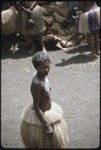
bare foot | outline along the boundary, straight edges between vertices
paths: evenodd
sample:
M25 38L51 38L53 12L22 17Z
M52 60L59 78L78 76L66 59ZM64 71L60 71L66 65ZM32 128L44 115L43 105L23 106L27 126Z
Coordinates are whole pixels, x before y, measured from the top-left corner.
M100 55L100 52L96 52L96 55Z
M60 43L63 48L66 48L68 46L64 43L60 42Z
M91 53L90 52L89 57L93 58L97 58L96 54L95 53Z

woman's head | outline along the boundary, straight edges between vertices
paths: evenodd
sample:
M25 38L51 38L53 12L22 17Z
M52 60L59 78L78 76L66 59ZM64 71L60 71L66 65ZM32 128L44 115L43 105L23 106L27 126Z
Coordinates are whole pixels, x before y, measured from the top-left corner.
M38 72L42 75L47 76L49 72L50 68L50 62L51 62L50 58L46 52L39 52L35 54L32 58L32 63L35 68L37 71Z

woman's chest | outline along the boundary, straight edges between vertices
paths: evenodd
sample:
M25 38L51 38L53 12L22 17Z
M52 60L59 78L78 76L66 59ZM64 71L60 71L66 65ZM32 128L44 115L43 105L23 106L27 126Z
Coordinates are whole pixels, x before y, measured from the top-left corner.
M41 83L42 87L42 92L44 95L47 94L45 95L50 94L51 90L51 86L49 81L46 77L45 81L44 81Z

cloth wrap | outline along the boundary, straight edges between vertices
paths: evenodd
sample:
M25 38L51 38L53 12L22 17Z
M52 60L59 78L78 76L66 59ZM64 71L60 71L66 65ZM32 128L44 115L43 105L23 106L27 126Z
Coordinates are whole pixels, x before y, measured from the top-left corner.
M80 14L79 18L77 22L77 29L78 33L90 33L98 31L100 28L100 7L96 7L89 10L90 11Z

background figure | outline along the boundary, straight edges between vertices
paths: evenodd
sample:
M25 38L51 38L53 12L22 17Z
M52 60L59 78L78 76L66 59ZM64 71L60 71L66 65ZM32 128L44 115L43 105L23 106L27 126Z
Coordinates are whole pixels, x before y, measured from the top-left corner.
M47 53L43 52L38 52L33 56L32 61L33 65L37 71L34 75L31 85L31 92L33 99L33 104L29 105L25 110L22 116L21 133L22 140L26 148L66 148L67 141L66 130L66 126L63 117L63 115L61 107L51 101L51 97L50 93L51 91L51 87L48 79L47 76L50 70L50 59Z
M92 1L87 1L83 2L83 0L79 5L79 9L83 8L83 14L82 11L79 15L78 22L78 33L87 34L87 41L90 48L92 52L91 52L90 56L92 57L96 57L96 55L99 55L99 38L100 22L100 6L99 8L96 4L96 2ZM82 6L81 4L82 2ZM83 7L84 6L86 7Z
M66 19L68 24L69 23L70 23L74 25L75 21L73 17L73 16L77 15L74 13L76 13L75 9L78 5L78 2L76 0L74 1L67 1L68 11L67 12L68 16L67 14L67 19Z
M42 51L43 49L43 32L44 32L46 28L45 29L45 24L43 18L42 10L40 6L39 5L41 2L36 1L32 2L26 1L20 4L20 5L22 9L21 10L21 14L20 12L21 18L21 33L26 36L30 36L31 40L31 49L30 53L33 53L33 49L34 51L35 52Z
M35 31L32 37L32 42L33 40L35 48L34 52L42 51L43 49L43 34L46 29L45 24L43 17L42 11L40 6L38 5L37 4L34 10L33 8L32 14L32 18L34 21L35 25L33 30Z

